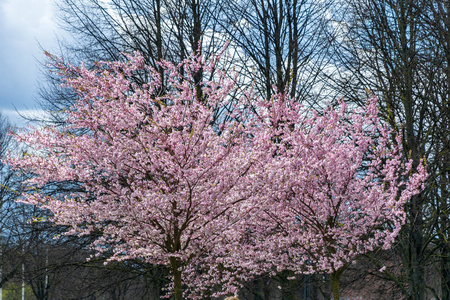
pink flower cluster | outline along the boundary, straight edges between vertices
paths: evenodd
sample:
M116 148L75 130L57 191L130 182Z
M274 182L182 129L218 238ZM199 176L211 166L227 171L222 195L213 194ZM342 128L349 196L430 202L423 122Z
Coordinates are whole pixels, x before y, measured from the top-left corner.
M54 61L67 85L79 95L76 104L67 111L67 126L63 128L52 127L14 134L15 138L33 149L28 155L8 158L6 162L16 168L36 175L26 183L30 189L23 194L22 202L38 205L54 214L53 222L70 227L68 234L86 235L94 232L102 234L92 245L100 253L111 249L114 254L110 260L141 258L149 263L166 265L183 274L183 282L191 287L184 295L195 299L203 289L219 284L224 292L235 292L240 281L262 272L289 269L299 273L309 273L317 271L334 272L358 255L378 247L389 248L404 222L403 204L413 195L419 193L427 174L423 163L413 170L412 164L401 157L401 138L393 133L377 118L376 99L370 99L364 110L349 110L341 100L338 111L331 107L321 112L307 111L282 93L269 100L248 99L252 92L243 93L246 97L236 100L234 81L215 68L217 60L207 62L199 55L176 66L167 62L159 63L165 74L163 83L160 71L146 66L140 54L128 55L128 62L100 62L93 68L66 66L59 60ZM39 189L52 182L73 182L80 185L80 191L62 195L47 195ZM194 73L202 67L204 78L213 78L202 82L202 99L196 99ZM132 76L146 77L146 84L140 85L133 83ZM228 115L223 111L232 111L235 115Z

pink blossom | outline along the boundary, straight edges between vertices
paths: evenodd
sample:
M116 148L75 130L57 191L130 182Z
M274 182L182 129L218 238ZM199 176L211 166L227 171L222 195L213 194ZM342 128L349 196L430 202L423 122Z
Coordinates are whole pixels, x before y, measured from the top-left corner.
M423 163L415 168L401 156L401 143L392 141L393 132L377 118L376 99L370 99L364 110L350 110L342 100L338 111L330 106L321 112L307 111L282 92L268 101L256 99L252 91L244 91L242 100L236 101L229 96L235 91L234 80L229 80L225 73L215 68L218 58L206 62L201 56L193 57L176 66L166 61L160 62L166 82L162 82L161 73L144 64L144 59L137 53L128 56L128 62L100 62L93 68L67 66L54 57L54 62L65 82L78 96L76 103L67 112L67 126L61 129L53 127L13 134L17 140L28 144L33 151L22 157L8 157L7 162L14 167L36 175L27 182L29 189L23 195L22 201L50 210L55 223L68 226L68 234L84 235L102 232L91 246L100 253L111 249L114 254L109 260L142 259L149 263L170 266L175 284L181 278L190 288L184 292L186 298L200 299L203 291L214 285L223 288L214 294L236 293L241 282L264 272L291 270L296 273L333 272L342 269L359 254L381 247L387 249L396 237L405 219L403 204L420 191L427 174ZM39 189L53 182L71 182L80 186L79 191L64 195L47 195ZM192 74L201 68L210 80L201 82L203 98L197 100ZM134 84L130 76L145 73L149 81L141 86ZM233 112L228 123L221 122L223 108Z

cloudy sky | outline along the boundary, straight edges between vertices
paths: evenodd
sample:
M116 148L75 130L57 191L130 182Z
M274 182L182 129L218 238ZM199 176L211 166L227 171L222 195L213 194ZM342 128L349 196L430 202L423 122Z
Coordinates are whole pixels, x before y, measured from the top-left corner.
M39 43L46 49L50 50L55 47L55 34L59 34L56 27L54 15L56 10L53 0L0 0L0 110L2 114L7 116L11 122L18 126L23 126L24 124L17 115L15 109L21 112L36 109L37 105L35 104L38 75L39 75L38 60L42 60L43 54L39 47Z

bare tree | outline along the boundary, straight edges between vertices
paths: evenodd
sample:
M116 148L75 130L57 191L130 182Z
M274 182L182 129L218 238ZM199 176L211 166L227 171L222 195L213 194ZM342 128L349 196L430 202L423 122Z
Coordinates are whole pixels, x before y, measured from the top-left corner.
M274 86L279 92L288 89L290 95L298 100L315 99L320 92L320 73L327 64L326 55L329 45L324 38L327 25L326 12L334 1L284 0L240 0L223 2L223 13L220 17L221 29L230 40L237 54L235 62L238 66L242 76L246 76L248 81L255 82L259 95L268 99L275 93Z
M21 180L17 173L11 170L8 165L4 164L1 160L8 152L13 150L13 146L11 138L7 134L10 129L9 123L5 117L0 114L0 268L1 272L0 281L0 289L4 284L20 274L23 261L23 255L21 254L23 247L23 232L21 224L23 224L23 216L21 207L14 202L20 193ZM16 254L12 260L9 254L12 251Z
M430 176L425 190L420 195L413 197L406 207L408 217L397 246L398 256L402 261L403 273L390 277L408 299L424 299L428 292L436 297L441 293L426 280L425 272L426 266L434 264L434 257L440 254L442 258L442 275L448 278L448 250L446 243L442 243L448 235L447 209L448 205L448 170L445 161L448 161L448 129L449 124L448 89L448 32L448 28L444 20L448 20L448 11L443 2L437 1L403 0L361 1L348 0L343 7L344 13L334 15L335 23L340 29L340 37L334 40L336 52L334 62L340 76L330 77L330 84L360 105L367 88L378 97L380 106L384 119L394 128L402 132L405 154L411 157L416 166L421 158L426 158ZM441 287L443 296L448 294L448 284ZM442 282L449 282L444 277Z

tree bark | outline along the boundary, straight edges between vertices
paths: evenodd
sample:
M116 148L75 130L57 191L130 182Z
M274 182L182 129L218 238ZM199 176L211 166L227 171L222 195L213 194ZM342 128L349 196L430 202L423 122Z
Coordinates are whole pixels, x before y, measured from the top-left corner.
M332 288L333 300L338 300L340 299L339 284L340 277L342 273L341 271L336 271L331 274L331 282Z
M174 297L174 300L182 300L183 293L182 286L182 273L180 269L181 264L180 263L178 259L174 257L170 257L170 262L174 278L174 289L173 293Z

